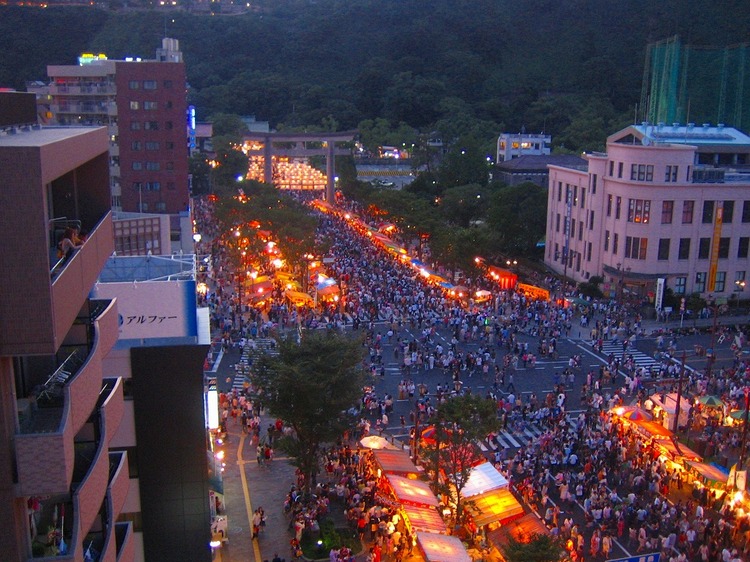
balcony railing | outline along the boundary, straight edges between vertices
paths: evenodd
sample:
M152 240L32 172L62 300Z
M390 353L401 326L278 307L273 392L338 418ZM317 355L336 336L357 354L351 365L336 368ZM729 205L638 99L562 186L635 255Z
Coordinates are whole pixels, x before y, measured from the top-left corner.
M17 470L19 475L18 496L47 495L61 493L69 489L72 482L75 456L74 438L95 409L102 386L102 360L116 342L118 321L116 305L112 302L108 308L100 315L95 324L95 339L88 357L77 373L68 379L63 386L63 401L62 412L57 429L52 432L44 431L32 433L20 433L16 435L15 445Z

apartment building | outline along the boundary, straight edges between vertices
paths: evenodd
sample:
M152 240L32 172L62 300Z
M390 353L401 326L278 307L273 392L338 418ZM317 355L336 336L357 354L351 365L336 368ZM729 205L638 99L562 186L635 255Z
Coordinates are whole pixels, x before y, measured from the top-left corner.
M522 156L537 155L549 155L551 152L551 136L544 134L530 134L523 132L518 133L503 133L498 137L497 146L497 163L508 161Z
M735 129L721 125L643 124L625 128L607 138L607 153L583 154L588 165L584 170L550 165L545 263L555 271L581 283L596 275L603 276L605 293L612 297L624 294L642 297L654 295L659 277L679 296L693 293L725 299L742 298L749 264L750 228L750 137Z
M34 95L0 92L0 205L4 210L0 217L5 243L0 262L5 273L4 298L0 299L0 499L0 558L13 562L53 555L56 560L81 561L88 555L103 561L132 561L134 556L133 526L128 522L117 522L130 488L127 453L109 447L123 416L123 380L116 375L104 375L103 360L118 340L118 307L115 299L90 299L90 292L113 249L110 202L108 190L109 138L106 127L76 127L42 128L37 125ZM55 245L67 227L79 227L89 235L69 257L58 259Z
M58 125L101 125L107 127L109 135L111 208L115 211L168 214L176 216L189 210L188 155L186 128L187 111L185 67L177 39L165 38L154 59L127 58L123 60L112 60L103 55L81 55L78 65L48 65L49 86L29 88L37 93L47 123Z

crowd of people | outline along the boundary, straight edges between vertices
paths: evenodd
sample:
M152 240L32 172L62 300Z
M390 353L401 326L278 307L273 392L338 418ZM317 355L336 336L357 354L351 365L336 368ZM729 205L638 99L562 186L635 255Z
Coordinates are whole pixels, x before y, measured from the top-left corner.
M546 431L533 445L506 459L500 446L493 460L510 478L518 491L543 517L552 533L570 542L575 557L608 558L614 542L636 553L662 551L671 562L740 560L750 545L750 527L726 495L719 497L688 497L683 470L671 469L659 460L654 446L608 412L626 400L642 403L645 399L644 381L658 377L673 379L678 369L668 356L657 374L638 366L631 352L635 339L644 335L640 316L614 302L593 303L581 308L567 308L556 300L535 300L515 291L495 291L496 299L482 304L453 299L441 287L427 283L411 265L390 255L338 213L320 213L317 239L329 246L328 274L342 281L342 301L323 304L317 309L286 304L279 286L261 309L239 302L226 247L217 231L205 241L203 249L211 255L212 290L206 298L214 322L227 342L298 325L365 328L371 373L376 377L384 375L384 344L391 344L402 372L397 398L416 403L410 419L392 417L393 395L376 392L377 382L363 392L361 435L397 424L402 426L427 423L441 401L484 383L486 399L496 401L503 428L518 421L532 420ZM328 452L324 463L329 482L318 485L316 505L302 505L294 488L286 499L296 540L330 509L329 499L345 503L349 521L374 543L368 559L377 562L385 551L398 558L410 550L412 541L394 524L388 506L378 505L377 485L358 454L344 447ZM514 374L535 365L536 357L556 357L559 339L570 336L576 322L587 331L594 349L602 349L604 340L620 342L623 354L612 354L598 371L585 370L573 357L566 368L551 374L553 391L538 399L534 393L524 401L515 389ZM748 363L739 356L731 367L717 369L708 376L698 371L689 371L684 392L700 395L710 392L723 396L729 406L743 406ZM581 401L587 411L572 420L565 415L569 390L577 375L583 379ZM717 430L712 436L718 447L730 447L734 441ZM586 524L576 524L570 514L576 504L584 510ZM560 282L551 277L537 280L554 291L561 291ZM210 225L210 207L204 203L197 206L198 215ZM658 345L667 355L674 347L670 336ZM491 288L489 280L468 280L474 288ZM449 342L437 337L438 331L451 333ZM239 333L239 315L245 318L243 333Z

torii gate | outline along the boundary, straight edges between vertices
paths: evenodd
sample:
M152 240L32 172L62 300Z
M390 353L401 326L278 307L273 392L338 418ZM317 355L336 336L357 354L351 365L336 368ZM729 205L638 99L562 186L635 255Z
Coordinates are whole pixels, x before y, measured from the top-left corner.
M333 205L335 198L335 155L345 155L351 153L350 149L336 147L336 143L353 141L358 131L347 131L345 132L291 133L279 132L254 132L243 135L243 141L252 141L263 144L260 150L249 150L247 154L262 155L264 159L264 183L273 184L273 156L280 155L300 158L321 155L326 157L326 179L325 200ZM311 148L306 145L311 142L322 143L322 148L315 147Z

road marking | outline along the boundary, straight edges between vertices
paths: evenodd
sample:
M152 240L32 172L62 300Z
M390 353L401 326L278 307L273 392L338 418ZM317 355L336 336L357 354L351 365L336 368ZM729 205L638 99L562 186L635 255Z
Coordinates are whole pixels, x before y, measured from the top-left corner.
M247 480L244 466L245 462L242 454L246 435L244 434L240 437L240 442L237 453L238 465L240 462L240 471L241 481L246 509L249 527L252 531L253 526L252 522L253 512ZM258 542L254 537L251 541L252 541L255 558L255 562L263 562Z

